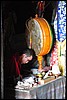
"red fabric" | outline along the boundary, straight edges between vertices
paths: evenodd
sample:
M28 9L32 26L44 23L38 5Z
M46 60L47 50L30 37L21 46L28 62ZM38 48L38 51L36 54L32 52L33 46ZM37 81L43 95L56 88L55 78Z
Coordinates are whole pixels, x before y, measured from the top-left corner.
M18 55L14 55L11 60L10 67L11 65L10 71L11 69L11 75L13 75L17 77L20 73L20 68L21 68L18 63L18 58L19 60Z
M16 67L15 65L16 73L17 77L20 73L20 71L18 63L16 60L15 56L14 58L15 63Z
M38 6L39 10L43 11L43 2L39 1L38 4Z

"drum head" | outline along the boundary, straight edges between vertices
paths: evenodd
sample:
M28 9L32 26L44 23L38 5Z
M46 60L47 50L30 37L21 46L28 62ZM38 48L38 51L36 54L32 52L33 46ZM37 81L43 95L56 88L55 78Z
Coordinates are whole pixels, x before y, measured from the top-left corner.
M33 48L37 56L40 52L41 50L41 49L43 46L43 37L41 28L38 22L34 19L33 19L28 22L28 26L29 30L26 31L26 38L28 47L30 47L30 39L31 37L31 42L32 50Z

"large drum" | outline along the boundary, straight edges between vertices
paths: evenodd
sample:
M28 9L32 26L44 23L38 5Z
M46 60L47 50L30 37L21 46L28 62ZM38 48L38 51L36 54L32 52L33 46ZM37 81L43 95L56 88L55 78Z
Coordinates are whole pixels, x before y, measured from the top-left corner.
M53 40L52 35L51 29L47 21L43 18L36 17L34 18L29 19L26 23L26 38L29 49L30 48L34 49L35 52L37 56L40 63L41 65L42 56L48 54L51 48L52 44L52 38ZM41 68L40 66L39 68Z

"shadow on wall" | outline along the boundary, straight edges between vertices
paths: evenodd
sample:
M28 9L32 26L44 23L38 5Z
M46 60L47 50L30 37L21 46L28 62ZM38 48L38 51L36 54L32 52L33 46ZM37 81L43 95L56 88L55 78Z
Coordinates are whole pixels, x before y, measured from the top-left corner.
M25 37L25 33L21 33L23 34L15 34L12 38L10 42L10 45L13 52L16 52L20 50L24 50L27 46L26 40Z

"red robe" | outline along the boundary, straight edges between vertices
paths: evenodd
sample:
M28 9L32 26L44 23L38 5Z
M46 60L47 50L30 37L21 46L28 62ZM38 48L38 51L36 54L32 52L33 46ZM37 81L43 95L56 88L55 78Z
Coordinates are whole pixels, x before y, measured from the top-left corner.
M10 70L10 74L15 76L16 77L20 75L21 64L20 66L18 62L19 56L20 55L16 54L11 58L11 65L9 66L11 66Z

